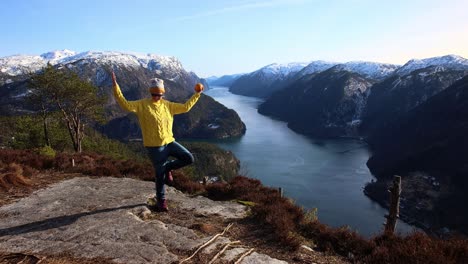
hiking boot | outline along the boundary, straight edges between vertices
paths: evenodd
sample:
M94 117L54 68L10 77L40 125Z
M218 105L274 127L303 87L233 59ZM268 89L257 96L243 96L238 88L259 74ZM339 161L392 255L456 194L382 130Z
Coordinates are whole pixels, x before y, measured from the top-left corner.
M167 212L168 210L166 199L159 200L154 197L147 199L147 206L151 211L158 212Z
M172 186L173 182L172 170L170 170L166 172L165 179L165 183L168 185Z
M166 212L168 211L168 207L167 204L166 199L158 199L156 206L157 210L160 212Z

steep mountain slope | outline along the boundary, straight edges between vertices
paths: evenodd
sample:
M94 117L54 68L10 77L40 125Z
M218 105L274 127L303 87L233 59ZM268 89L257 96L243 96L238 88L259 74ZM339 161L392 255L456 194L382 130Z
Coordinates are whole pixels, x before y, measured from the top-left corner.
M436 66L429 66L429 67L416 70L408 74L403 76L396 74L371 87L369 91L370 92L364 112L363 123L360 131L365 135L371 135L379 127L392 120L396 120L409 111L443 90L467 74L468 74L468 67L464 70L458 70L455 68Z
M428 197L433 197L429 200L433 207L423 208L421 204L419 211L409 213L426 217L423 221L429 222L430 226L434 225L440 227L447 226L463 230L468 233L468 216L465 207L468 202L468 142L467 138L468 130L468 75L423 103L422 103L398 119L387 123L369 137L369 143L372 148L373 155L368 162L368 166L374 175L377 175L380 181L386 181L388 177L395 174L407 176L415 172L425 172L433 179L429 189L419 187L421 194L417 197L420 202ZM415 177L409 177L402 179L407 182Z
M276 117L288 122L288 126L294 130L304 134L321 137L356 136L356 126L360 117L365 101L365 93L368 87L372 86L372 81L365 78L357 74L346 71L342 71L337 65L335 67L320 73L308 75L295 82L290 86L283 90L277 92L260 105L259 109L259 113Z

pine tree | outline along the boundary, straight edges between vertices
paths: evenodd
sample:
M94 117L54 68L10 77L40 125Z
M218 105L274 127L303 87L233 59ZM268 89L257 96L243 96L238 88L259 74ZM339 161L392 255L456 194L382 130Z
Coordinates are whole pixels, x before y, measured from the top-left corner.
M27 102L34 106L38 107L43 122L44 138L46 145L51 146L48 125L49 114L53 111L53 103L50 96L57 87L56 86L59 82L58 80L62 79L61 73L55 70L52 65L48 64L42 71L42 73L35 75L31 74L29 81L30 92L27 98Z
M64 68L58 70L49 64L44 68L42 72L32 77L31 84L31 94L30 98L36 98L38 106L42 108L44 113L49 113L53 110L57 110L61 112L73 144L74 149L77 153L82 151L82 141L85 135L85 125L97 121L101 121L103 117L103 110L104 98L97 95L97 87L88 82L81 80L77 74ZM43 114L45 136L47 137L47 121L46 114Z

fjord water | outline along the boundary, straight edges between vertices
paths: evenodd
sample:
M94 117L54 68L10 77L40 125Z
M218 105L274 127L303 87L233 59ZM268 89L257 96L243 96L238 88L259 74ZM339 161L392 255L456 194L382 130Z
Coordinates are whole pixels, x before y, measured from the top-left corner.
M259 179L264 185L276 188L281 187L284 191L284 195L294 200L296 204L307 209L318 208L317 215L320 221L334 227L347 226L367 237L378 234L383 230L384 216L388 211L363 194L363 187L374 178L370 173L366 165L370 154L364 142L350 139L326 140L312 139L296 133L288 128L286 123L258 114L257 109L262 99L231 94L226 87L214 87L205 93L227 107L235 110L246 125L247 129L246 134L238 139L213 142L224 149L232 151L241 162L241 173L249 177ZM399 221L397 225L398 232L405 233L412 231L413 227Z

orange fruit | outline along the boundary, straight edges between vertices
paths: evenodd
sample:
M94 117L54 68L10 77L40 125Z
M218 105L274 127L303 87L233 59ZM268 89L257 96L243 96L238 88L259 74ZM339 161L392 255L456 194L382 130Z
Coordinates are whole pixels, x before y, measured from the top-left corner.
M194 89L196 92L200 92L204 90L204 88L203 84L199 83L197 83L194 88Z

